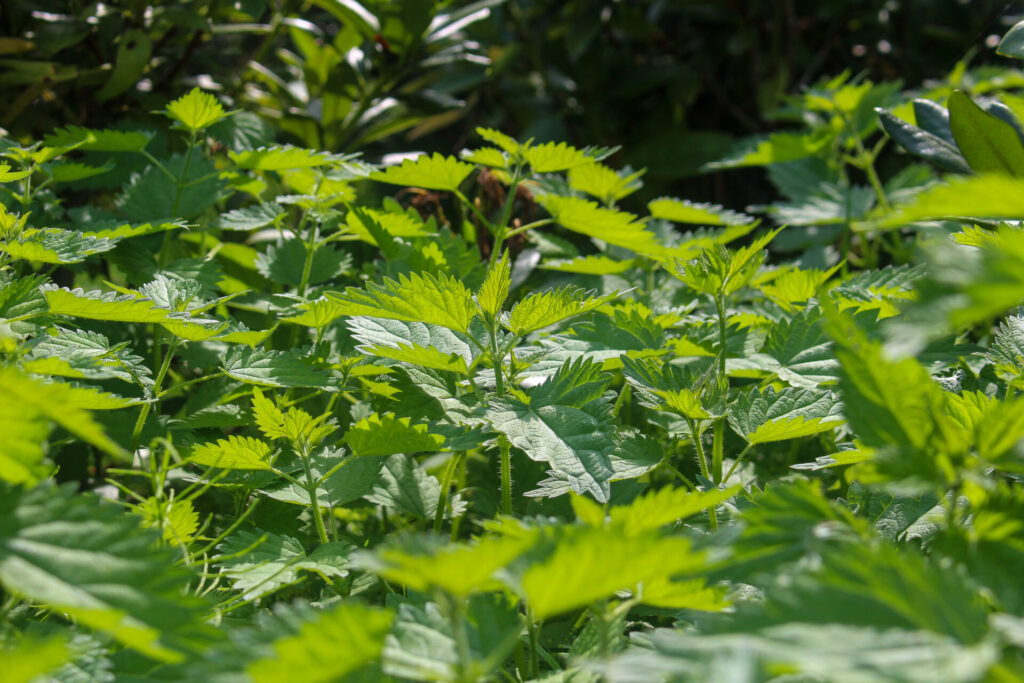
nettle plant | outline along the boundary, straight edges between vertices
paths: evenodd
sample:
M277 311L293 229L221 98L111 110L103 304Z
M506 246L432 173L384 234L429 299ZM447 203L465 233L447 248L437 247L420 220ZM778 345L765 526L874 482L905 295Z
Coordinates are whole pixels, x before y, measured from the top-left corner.
M868 269L885 234L926 234L920 220L964 212L915 208L933 194L977 187L950 182L867 215L851 263L768 262L768 249L798 227L763 229L751 216L667 196L649 202L643 217L617 208L641 187L642 172L604 164L613 151L519 140L481 128L482 146L455 157L420 155L384 169L351 157L230 136L233 113L197 89L166 107L169 130L61 129L28 147L4 140L0 224L0 426L0 577L4 658L15 680L507 680L713 680L739 665L756 681L794 673L836 680L1013 680L1021 675L1022 451L1024 404L1014 394L1024 372L1024 317L1010 315L1024 290L1024 241L1018 227L965 220L954 240L940 236L925 263ZM1004 217L1005 204L978 191L969 212ZM125 183L111 194L95 189L94 178L121 173ZM1019 179L997 171L983 181L1017 188Z

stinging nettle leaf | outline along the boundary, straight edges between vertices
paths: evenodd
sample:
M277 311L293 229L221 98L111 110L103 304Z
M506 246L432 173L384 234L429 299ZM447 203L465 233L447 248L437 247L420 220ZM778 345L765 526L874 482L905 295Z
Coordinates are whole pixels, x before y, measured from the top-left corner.
M730 406L728 419L731 427L750 444L755 444L799 438L831 430L843 423L842 406L831 393L807 389L785 388L777 392L769 387L762 391L753 391L742 395Z
M355 456L386 456L401 453L409 454L425 451L438 451L443 449L445 440L443 436L430 433L428 425L422 424L412 425L409 417L397 418L390 413L382 415L376 413L353 424L342 439Z
M187 94L167 105L166 110L167 115L191 131L197 131L208 127L216 123L228 115L214 96L204 92L196 87Z
M727 210L720 206L706 203L701 204L682 199L667 197L662 197L648 202L648 208L653 218L664 219L679 223L718 226L743 225L754 222L754 218L743 214Z
M461 162L454 157L446 157L436 153L432 156L422 155L413 160L407 159L398 166L393 166L369 174L371 179L387 183L436 190L457 191L460 185L474 169L473 165Z
M618 296L617 292L603 296L591 296L580 288L569 285L561 289L532 293L517 303L512 309L507 320L503 322L503 326L517 336L524 336L534 331L540 330L572 317L592 311Z
M196 446L192 451L187 461L203 466L227 469L256 470L270 470L271 466L268 459L272 451L271 445L258 439L242 436L232 435L227 438Z
M300 571L318 574L328 580L347 576L349 563L347 557L352 548L350 544L338 542L323 544L308 554L296 538L265 532L259 534L248 531L239 531L229 536L217 549L225 559L219 561L221 573L230 579L235 590L242 591L243 599L252 600L266 596L284 587L300 582L304 576Z
M381 284L368 283L365 290L351 287L342 292L328 292L326 296L340 309L340 315L357 316L366 316L432 324L465 333L476 314L476 307L470 290L457 278L443 274L435 276L428 273L412 273L408 276L400 275L398 281L385 278Z
M950 112L950 125L953 135L962 154L973 170L979 173L1000 173L1020 178L1024 177L1024 144L1013 126L976 105L967 95L960 91L955 91L949 96L947 105Z

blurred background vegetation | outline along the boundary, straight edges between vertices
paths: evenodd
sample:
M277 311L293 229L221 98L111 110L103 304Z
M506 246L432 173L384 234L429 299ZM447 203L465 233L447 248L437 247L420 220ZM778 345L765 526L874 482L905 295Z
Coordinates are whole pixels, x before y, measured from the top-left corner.
M566 141L576 145L622 146L613 163L646 169L642 200L668 193L739 208L773 194L761 170L701 174L701 165L721 157L736 139L797 122L799 107L790 107L788 97L847 69L860 78L898 81L915 88L931 79L963 79L970 68L1001 62L991 49L1002 33L1020 17L1020 2L933 0L870 2L859 0L744 2L737 0L489 0L474 2L419 0L182 0L177 2L49 0L5 0L0 8L0 125L18 140L38 139L60 125L100 127L137 123L195 84L216 93L230 105L251 112L217 133L226 146L237 140L287 142L339 152L360 152L373 161L390 153L416 151L452 153L475 143L473 129L482 124L518 137Z

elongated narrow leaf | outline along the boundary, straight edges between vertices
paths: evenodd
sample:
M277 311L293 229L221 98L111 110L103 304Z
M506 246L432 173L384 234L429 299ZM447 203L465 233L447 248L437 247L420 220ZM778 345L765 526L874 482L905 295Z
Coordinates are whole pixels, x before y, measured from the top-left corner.
M507 251L489 270L477 295L477 302L483 312L494 317L500 310L508 296L511 282L511 265Z
M665 525L688 518L706 510L711 509L733 497L738 492L739 488L716 490L701 492L667 486L639 497L627 505L615 506L610 511L610 524L626 535L636 535L655 530Z
M27 230L16 240L0 244L0 249L17 259L55 264L64 264L77 263L92 255L109 251L116 246L116 240L89 236L76 231L52 229Z
M277 171L291 169L317 167L331 164L336 160L333 155L315 150L288 146L278 146L276 147L262 147L255 150L233 151L228 154L238 167L249 170L268 170Z
M724 209L723 207L706 203L700 204L686 200L668 197L663 197L648 202L648 208L653 218L660 218L679 223L715 226L741 225L754 222L752 217Z
M878 112L883 129L895 141L906 150L931 162L946 170L958 173L969 173L971 168L955 144L935 134L906 122L887 111L879 109Z
M68 126L64 128L59 128L44 137L44 144L50 147L69 147L73 146L77 149L85 151L110 152L137 152L142 151L153 137L153 133L140 131L126 131L106 129L90 129L78 126Z

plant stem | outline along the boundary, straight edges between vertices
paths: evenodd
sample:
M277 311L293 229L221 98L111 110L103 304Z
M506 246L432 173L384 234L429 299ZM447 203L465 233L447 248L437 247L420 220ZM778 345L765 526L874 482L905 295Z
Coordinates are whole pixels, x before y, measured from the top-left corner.
M317 482L312 473L308 451L304 449L300 449L299 455L303 465L306 482L306 488L311 502L312 512L318 536L321 544L327 544L329 541L317 495Z
M723 484L727 483L736 469L741 463L754 444L748 444L743 450L733 463L722 481Z
M450 458L444 473L441 483L441 487L433 526L435 533L440 533L443 523L444 517L447 507L449 492L455 471L462 456L462 452L457 452Z
M725 428L725 418L720 418L714 423L711 479L716 485L721 483L722 479L724 452Z
M690 418L686 418L688 424L692 435L702 475L706 479L711 479L706 456L701 440L699 425L699 421L691 420ZM716 530L718 526L717 521L717 513L713 507L708 510L709 518L709 522L712 530Z
M503 355L499 352L497 340L497 322L490 329L491 348L490 350L491 360L494 372L495 382L495 390L498 397L504 396L504 388L502 362Z
M500 453L502 511L504 515L512 515L512 507L511 488L512 484L511 475L510 450L511 445L504 435L499 435L498 440Z
M160 392L162 384L168 372L174 352L178 343L178 339L174 338L169 343L168 348L164 356L157 374L152 391L154 398L152 402L144 403L141 408L139 416L133 430L130 442L130 450L133 454L138 448L143 428L147 418L154 404L158 405Z

